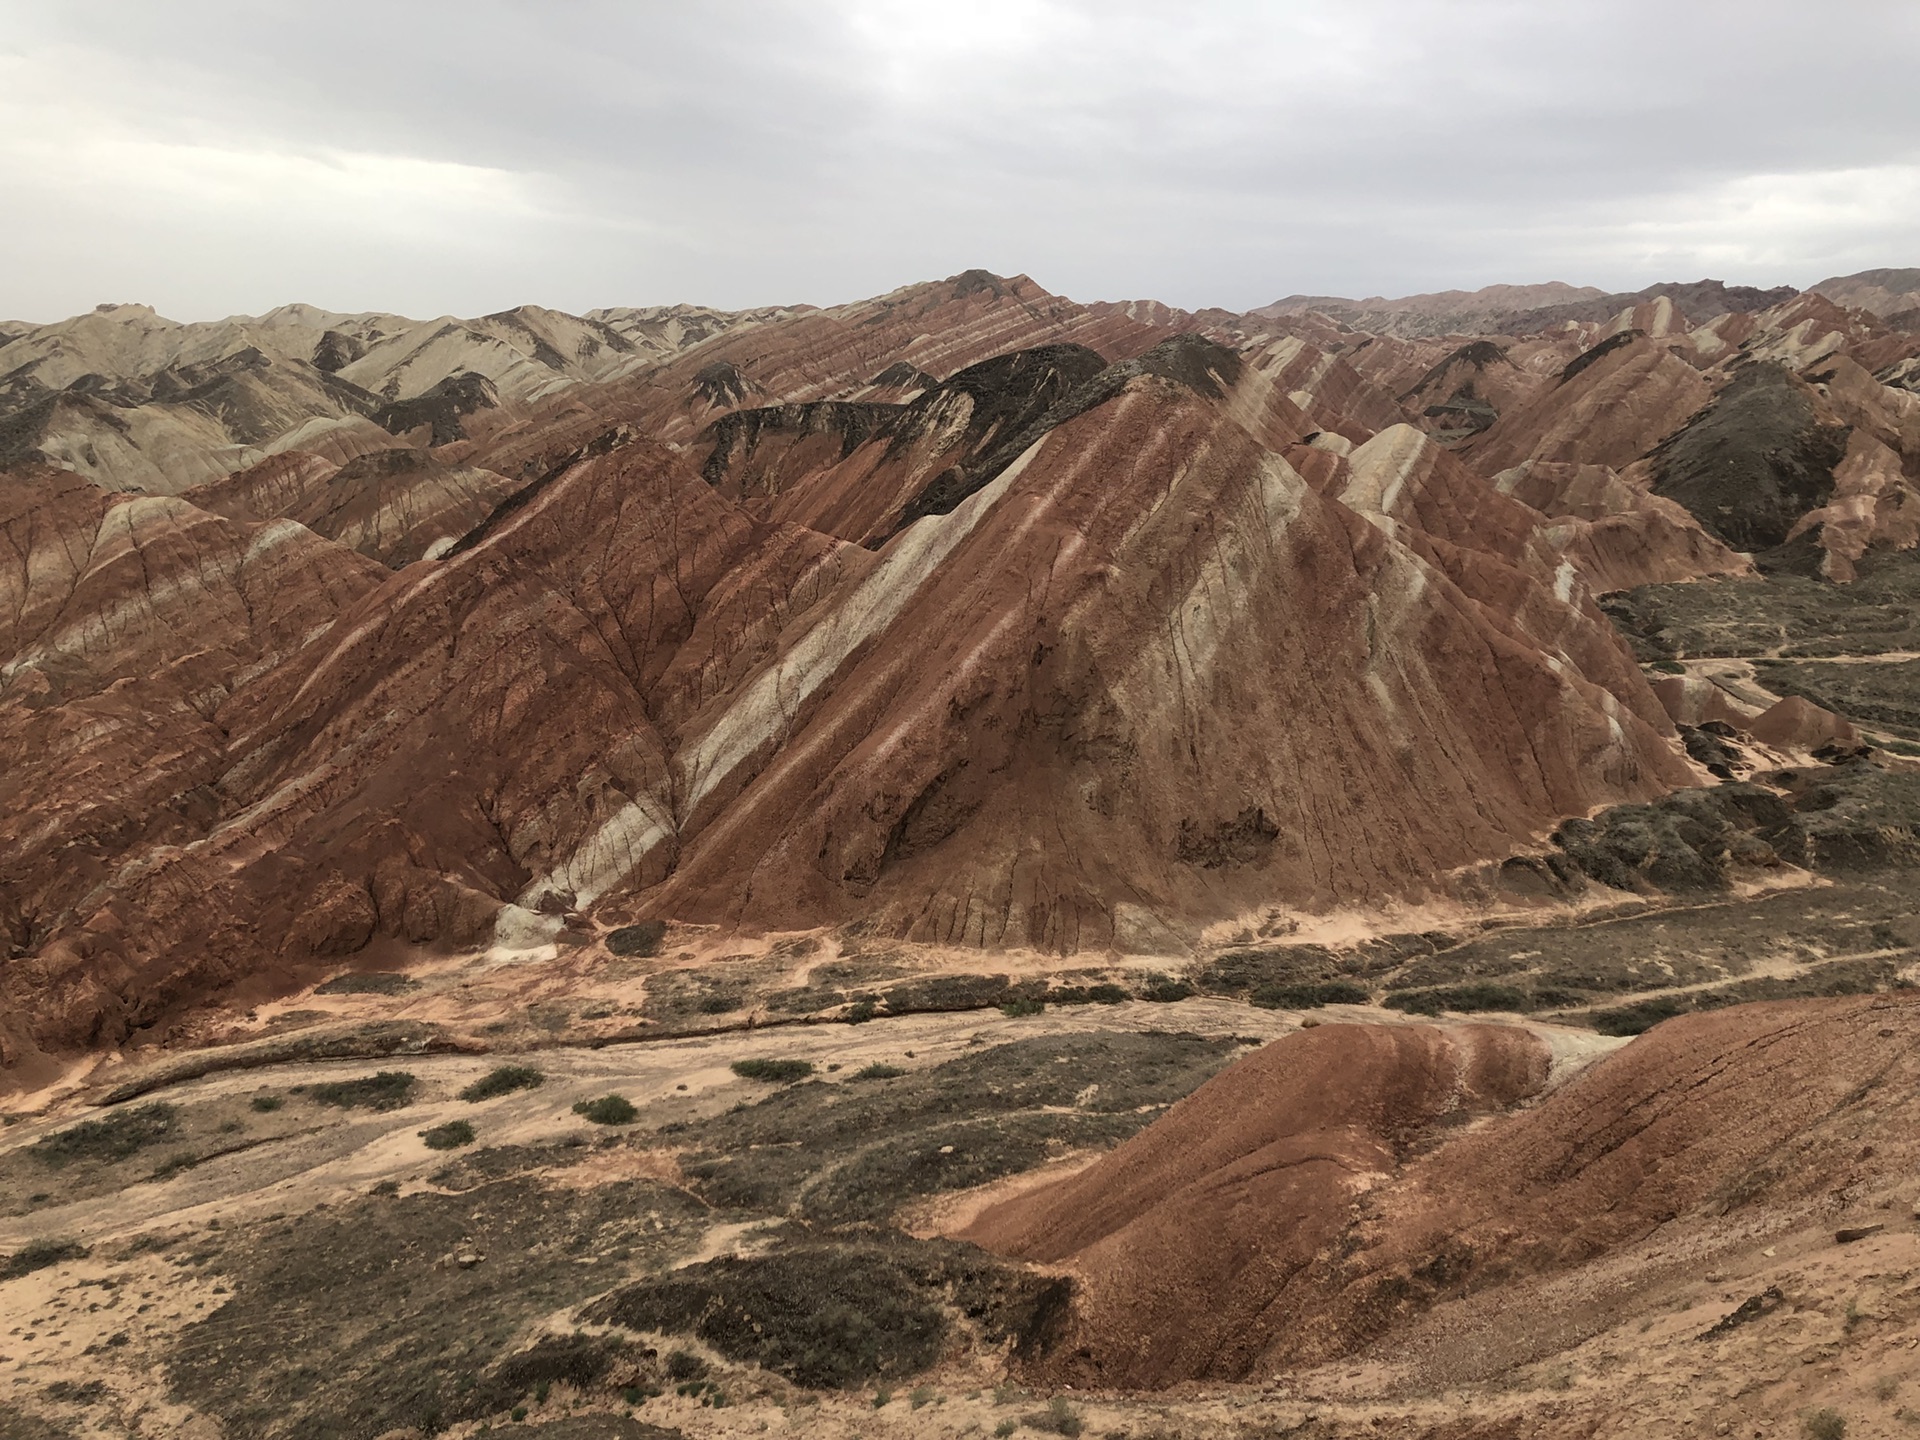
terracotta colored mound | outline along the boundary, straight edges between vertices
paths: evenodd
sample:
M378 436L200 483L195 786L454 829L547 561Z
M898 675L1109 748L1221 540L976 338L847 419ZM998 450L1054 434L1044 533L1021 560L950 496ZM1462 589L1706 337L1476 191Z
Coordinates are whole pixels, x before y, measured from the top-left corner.
M1337 1239L1362 1195L1398 1168L1399 1157L1433 1129L1504 1109L1542 1089L1548 1074L1547 1048L1529 1032L1517 1028L1324 1025L1267 1046L1197 1091L1142 1135L1067 1181L991 1208L963 1236L1000 1253L1041 1262L1068 1262L1087 1279L1079 1304L1076 1344L1092 1347L1090 1367L1105 1383L1156 1386L1191 1377L1242 1377L1254 1369L1274 1338L1266 1316L1319 1254Z
M1920 1084L1920 999L1899 995L1749 1005L1667 1021L1525 1109L1411 1152L1392 1127L1450 1114L1431 1047L1453 1047L1462 1110L1488 1110L1538 1089L1537 1054L1518 1038L1492 1043L1475 1032L1392 1042L1363 1027L1323 1027L1281 1040L1221 1075L1132 1141L1073 1178L986 1211L968 1233L991 1249L1066 1265L1084 1280L1072 1327L1042 1366L1051 1378L1094 1384L1161 1386L1189 1377L1246 1378L1319 1363L1387 1340L1436 1305L1583 1265L1662 1230L1724 1232L1727 1212L1762 1202L1796 1206L1840 1192L1862 1175L1911 1167L1915 1085ZM1295 1073L1333 1092L1317 1096Z

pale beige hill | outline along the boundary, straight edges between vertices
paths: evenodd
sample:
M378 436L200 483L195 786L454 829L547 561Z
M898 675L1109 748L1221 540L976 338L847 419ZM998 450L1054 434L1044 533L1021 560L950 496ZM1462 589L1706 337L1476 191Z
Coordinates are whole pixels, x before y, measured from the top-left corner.
M1840 305L1867 310L1884 317L1920 310L1920 268L1878 268L1823 280L1809 289Z
M1392 299L1378 295L1359 300L1328 296L1292 295L1250 312L1257 315L1287 315L1318 310L1326 314L1349 309L1361 312L1421 314L1430 316L1515 311L1601 297L1605 292L1593 286L1575 286L1556 281L1530 285L1494 284L1473 291L1451 290L1416 294Z

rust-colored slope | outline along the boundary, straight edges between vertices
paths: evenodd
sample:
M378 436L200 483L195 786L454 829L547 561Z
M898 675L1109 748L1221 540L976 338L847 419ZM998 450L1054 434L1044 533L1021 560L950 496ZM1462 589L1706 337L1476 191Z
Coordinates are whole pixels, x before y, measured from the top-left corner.
M315 455L294 451L280 454L225 479L185 493L182 497L203 509L243 521L286 517L395 569L445 549L475 528L519 486L498 473L474 467L449 466L417 448L396 447L364 454L337 465Z
M1542 1089L1549 1071L1546 1046L1520 1028L1325 1025L1263 1048L1181 1102L1146 1132L1069 1179L988 1209L963 1236L1018 1259L1067 1264L1084 1277L1071 1344L1092 1350L1087 1369L1105 1383L1154 1386L1194 1377L1241 1378L1251 1374L1276 1340L1270 1313L1349 1226L1361 1197L1398 1169L1401 1155L1432 1130L1505 1109Z
M902 933L930 939L1061 948L1135 942L1133 911L1192 920L1232 914L1268 895L1310 905L1390 891L1511 845L1553 813L1580 810L1604 794L1655 790L1682 780L1660 732L1667 722L1605 626L1509 565L1500 569L1505 613L1466 595L1442 568L1344 506L1322 499L1221 413L1232 404L1150 373L1130 380L1118 398L1056 428L982 492L898 536L864 584L751 685L700 720L679 755L692 799L678 870L645 904L656 913L751 923L806 923L861 912ZM1618 692L1544 656L1528 624L1563 632L1562 654L1588 640ZM709 819L704 793L746 786Z
M0 573L0 613L10 617L0 641L9 657L0 675L0 914L10 958L0 967L1 1059L15 1058L27 1029L85 1040L99 1035L103 1015L89 941L79 944L90 980L77 995L54 978L66 967L43 948L127 880L128 863L198 838L221 813L225 742L220 712L234 693L312 643L341 610L374 590L381 567L290 523L239 525L171 497L113 499L68 471L9 475L0 487L0 522L13 563ZM137 990L146 978L132 958L105 962L111 986Z
M1920 1005L1908 998L1857 997L1745 1006L1668 1021L1524 1109L1435 1145L1434 1122L1494 1110L1535 1090L1543 1065L1524 1032L1425 1032L1414 1038L1371 1027L1325 1026L1284 1039L1219 1076L1144 1133L1077 1176L988 1209L968 1233L992 1249L1067 1265L1084 1280L1073 1324L1044 1366L1055 1380L1157 1386L1192 1377L1248 1378L1391 1344L1432 1306L1509 1287L1520 1304L1551 1304L1529 1281L1602 1258L1661 1229L1725 1228L1724 1211L1763 1199L1789 1206L1845 1188L1871 1157L1879 1174L1911 1163L1905 1123L1920 1074ZM1888 1155L1861 1148L1862 1104L1880 1106L1873 1132ZM1541 1311L1541 1330L1578 1329L1578 1318Z
M1714 383L1665 344L1628 331L1587 352L1565 368L1562 379L1464 445L1461 452L1482 474L1490 476L1529 460L1607 465L1620 470L1641 457L1701 408L1713 393Z

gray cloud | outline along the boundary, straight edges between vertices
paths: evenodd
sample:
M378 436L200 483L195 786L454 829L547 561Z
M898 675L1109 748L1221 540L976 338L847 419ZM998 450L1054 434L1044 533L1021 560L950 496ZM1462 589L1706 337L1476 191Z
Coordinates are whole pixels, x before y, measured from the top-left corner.
M270 4L204 0L52 6L0 0L0 315L48 319L108 299L142 299L186 319L300 299L339 308L472 313L530 300L566 308L690 299L719 304L843 300L973 265L1020 271L1079 299L1152 296L1187 305L1253 306L1292 291L1362 294L1555 278L1627 289L1666 277L1805 284L1834 271L1920 261L1919 11L1902 0L1509 3L1505 0L1343 0L1342 4L1040 0L765 0Z

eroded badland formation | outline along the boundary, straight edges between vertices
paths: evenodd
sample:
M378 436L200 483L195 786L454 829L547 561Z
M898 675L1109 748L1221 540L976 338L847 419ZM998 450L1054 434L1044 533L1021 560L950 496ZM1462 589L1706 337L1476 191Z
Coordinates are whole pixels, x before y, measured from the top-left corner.
M1909 1435L1920 1419L1920 270L1763 292L1700 281L1620 296L1560 284L1364 301L1298 295L1248 314L1076 302L978 270L836 309L513 311L468 321L284 309L191 326L124 304L53 325L0 324L0 1437L983 1435L1444 1437Z

